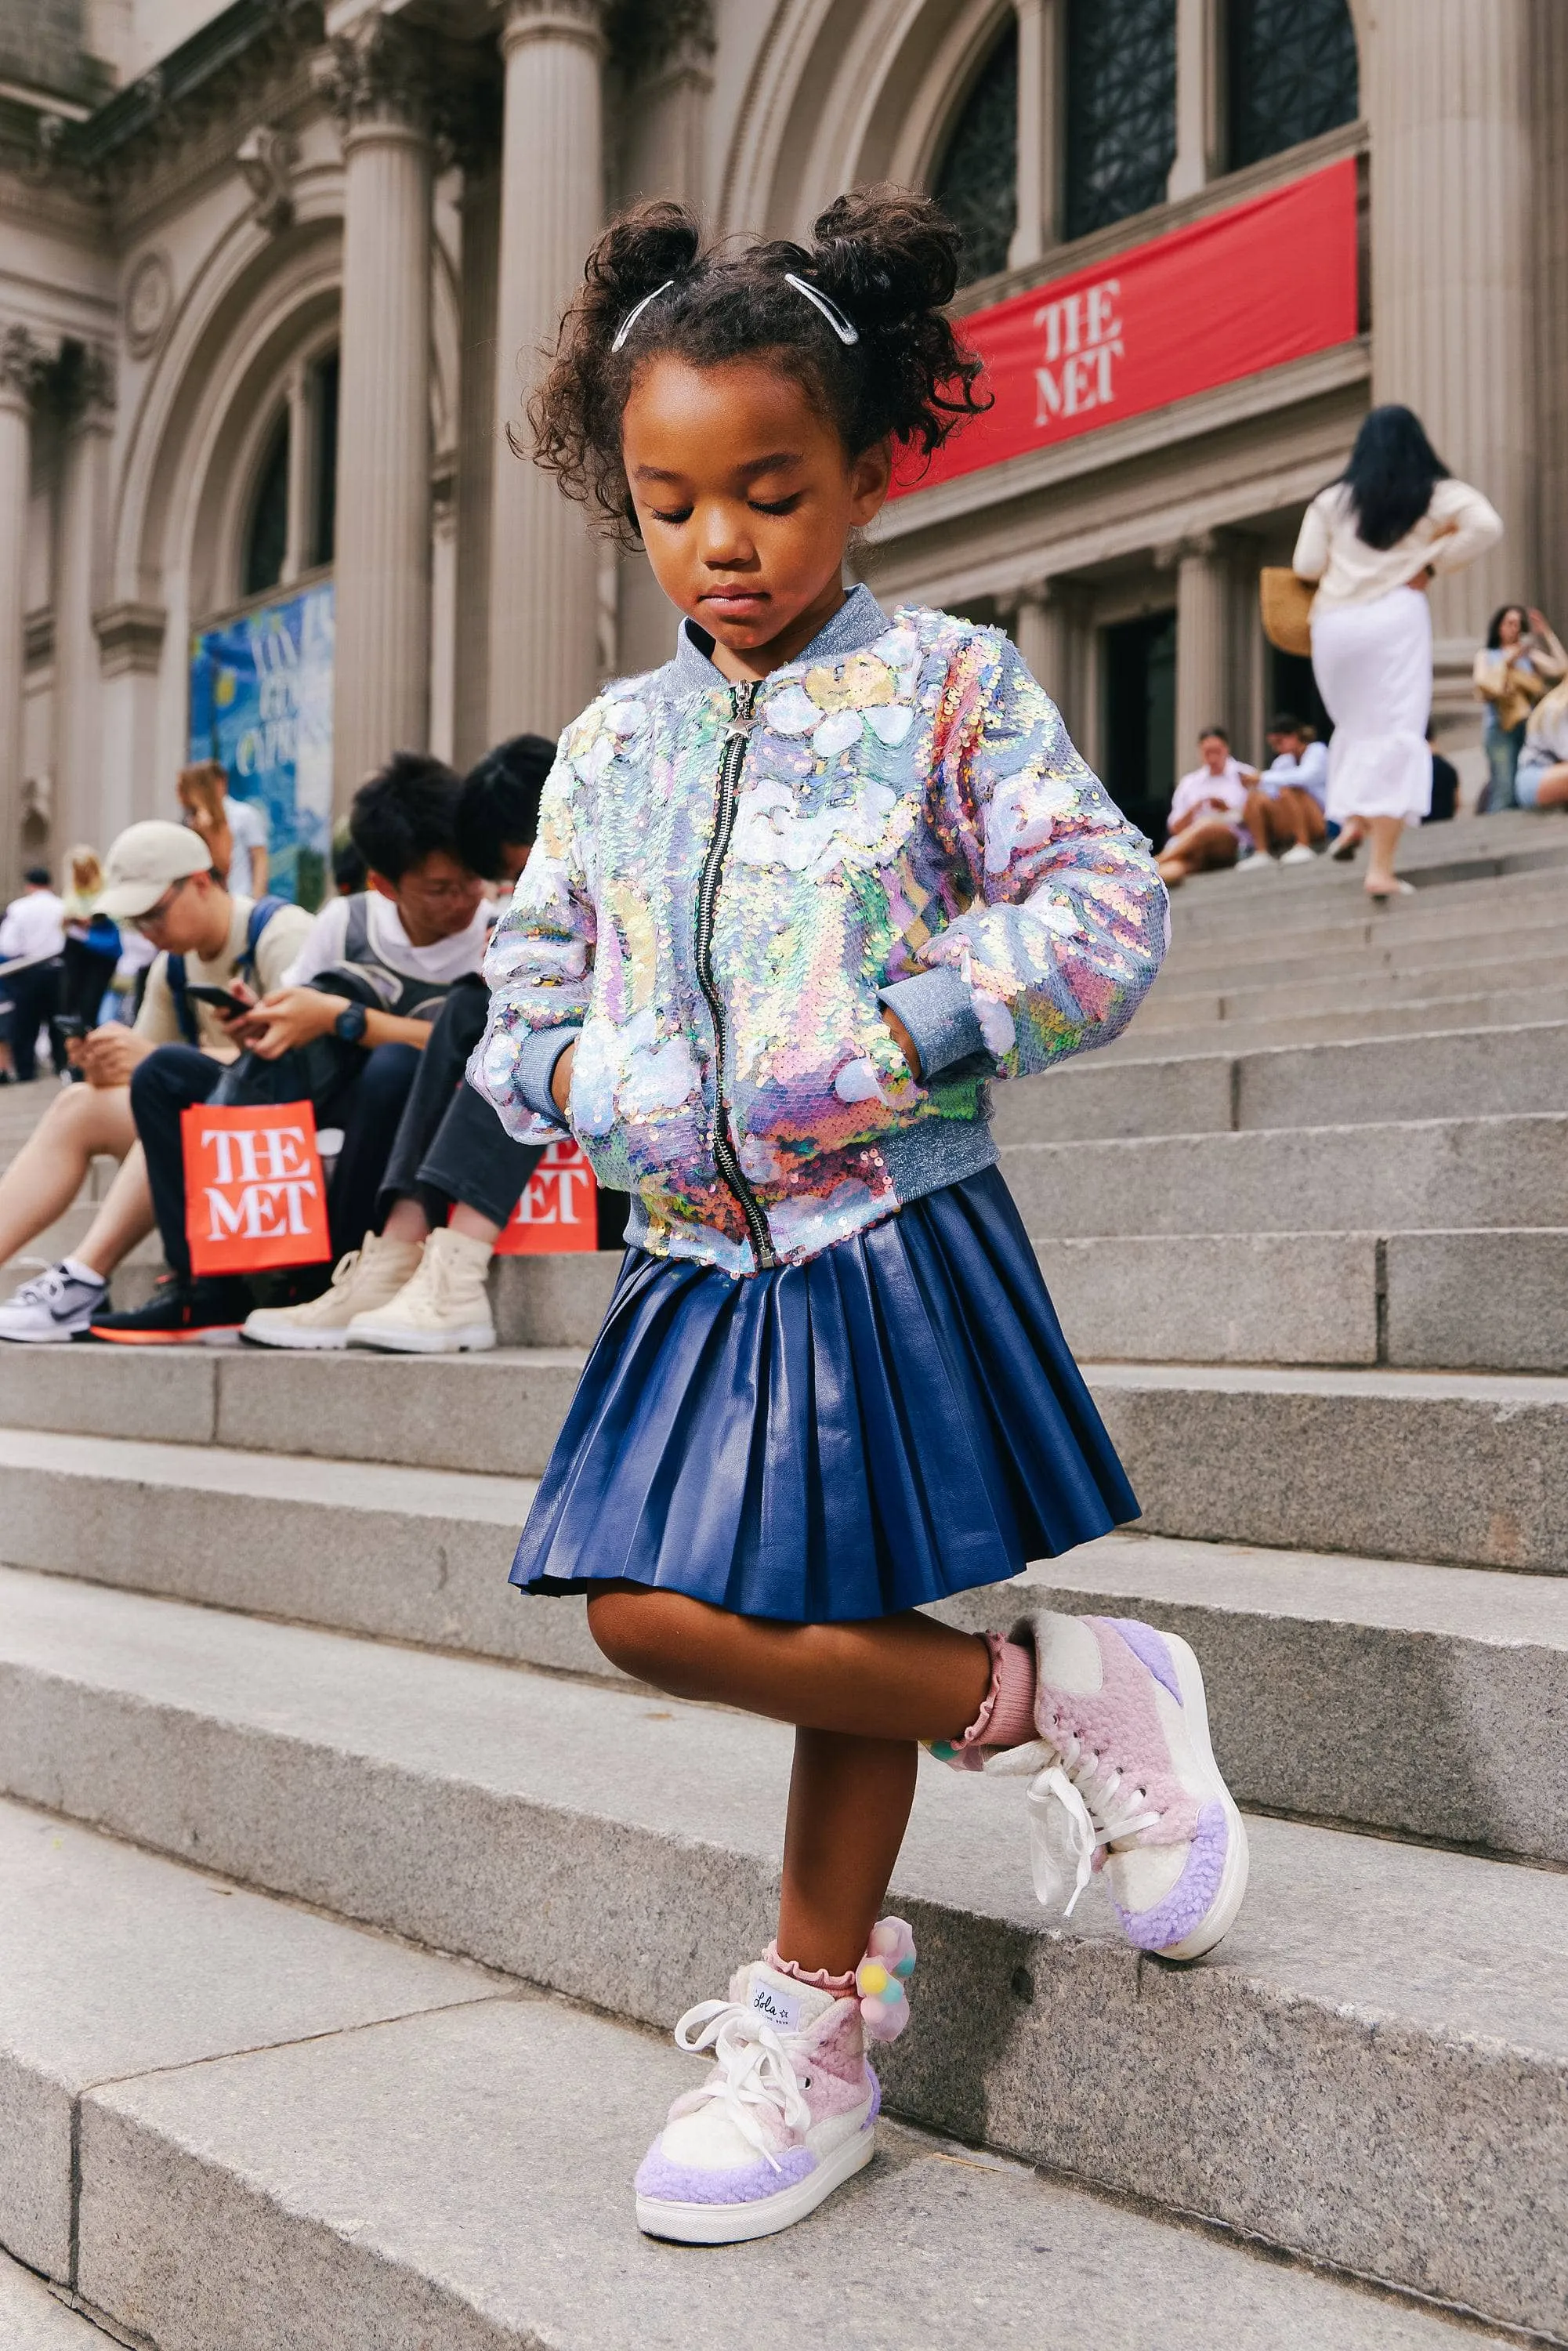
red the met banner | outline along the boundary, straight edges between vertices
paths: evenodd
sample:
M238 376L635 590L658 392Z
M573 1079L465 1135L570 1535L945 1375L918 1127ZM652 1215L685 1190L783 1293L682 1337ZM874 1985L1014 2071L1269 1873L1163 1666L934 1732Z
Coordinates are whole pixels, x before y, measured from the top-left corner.
M958 430L925 469L903 467L894 496L959 476L1349 340L1358 332L1357 165L1350 159L965 319L958 330L983 360L995 405L985 416Z

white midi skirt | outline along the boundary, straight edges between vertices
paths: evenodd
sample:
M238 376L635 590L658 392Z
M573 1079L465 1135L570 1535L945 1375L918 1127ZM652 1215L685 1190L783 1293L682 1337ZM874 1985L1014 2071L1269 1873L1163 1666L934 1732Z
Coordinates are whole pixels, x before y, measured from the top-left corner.
M1432 697L1432 631L1428 599L1419 590L1401 586L1367 603L1334 608L1312 619L1312 657L1318 687L1334 725L1328 753L1327 818L1342 825L1350 818L1396 817L1408 824L1419 824L1430 811L1431 755L1426 738Z

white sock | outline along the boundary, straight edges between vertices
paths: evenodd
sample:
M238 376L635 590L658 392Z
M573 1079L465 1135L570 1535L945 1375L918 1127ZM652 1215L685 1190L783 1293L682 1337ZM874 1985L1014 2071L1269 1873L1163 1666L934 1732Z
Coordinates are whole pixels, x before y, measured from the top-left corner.
M106 1278L81 1259L68 1257L60 1261L62 1269L73 1280L102 1288L107 1286Z

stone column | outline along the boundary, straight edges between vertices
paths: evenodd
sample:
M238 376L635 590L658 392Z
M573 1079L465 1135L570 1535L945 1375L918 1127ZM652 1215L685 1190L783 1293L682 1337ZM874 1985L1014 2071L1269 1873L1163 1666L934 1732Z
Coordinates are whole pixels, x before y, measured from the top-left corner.
M55 373L66 418L61 447L54 596L54 710L55 765L51 843L57 856L78 841L99 841L102 726L99 644L93 617L103 598L107 577L106 545L109 514L109 456L113 421L113 378L106 354L68 346Z
M556 337L560 314L580 284L583 263L602 222L601 70L604 41L600 0L507 0L500 36L506 78L497 323L497 420L515 424L527 450L526 401ZM563 498L551 479L497 443L492 506L488 731L493 741L527 729L552 736L591 698L598 683L598 556L580 508Z
M1017 223L1009 251L1009 267L1025 266L1039 261L1060 238L1059 195L1061 182L1060 135L1063 25L1061 0L1016 0L1018 25Z
M1534 312L1539 469L1539 586L1531 600L1542 604L1559 632L1568 622L1568 145L1560 133L1568 102L1568 14L1553 5L1539 8L1534 26L1534 192L1531 208L1536 248Z
M1218 125L1216 106L1218 25L1217 0L1176 0L1176 152L1167 181L1167 200L1173 202L1200 191L1217 168Z
M1080 591L1070 580L1045 579L1021 590L1009 630L1027 667L1054 701L1076 743L1083 724L1083 634Z
M1230 564L1217 533L1204 533L1168 551L1176 571L1177 619L1176 719L1177 768L1180 773L1195 759L1198 732L1209 726L1229 726Z
M315 452L315 420L311 413L309 370L305 361L298 360L290 371L287 383L288 440L287 522L287 538L279 584L291 585L310 562L309 533L312 517L312 478Z
M475 160L465 172L461 211L461 306L462 333L455 513L455 636L454 653L454 758L460 770L471 767L490 745L488 699L491 519L496 465L507 459L497 448L496 413L497 291L500 226L499 176L493 159Z
M429 723L431 497L430 360L432 241L431 63L416 37L395 21L377 17L360 33L334 41L331 93L343 135L345 189L341 355L335 538L336 627L333 714L334 802L340 812L366 775L395 749L425 747Z
M1363 46L1364 109L1370 121L1374 399L1414 407L1447 465L1483 491L1502 516L1508 535L1499 549L1432 593L1440 667L1460 662L1468 695L1469 658L1492 608L1510 597L1532 597L1537 559L1534 499L1535 420L1531 319L1532 236L1541 216L1533 173L1530 82L1537 68L1529 0L1380 0Z
M26 557L30 483L32 409L44 365L44 352L26 328L14 324L0 330L0 888L6 899L15 893L19 880L25 667Z

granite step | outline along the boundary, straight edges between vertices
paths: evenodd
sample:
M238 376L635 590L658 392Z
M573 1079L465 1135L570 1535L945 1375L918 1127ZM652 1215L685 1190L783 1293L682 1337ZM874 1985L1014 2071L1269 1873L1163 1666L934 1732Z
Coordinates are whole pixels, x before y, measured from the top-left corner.
M1143 1506L1145 1528L1157 1533L1555 1574L1568 1573L1568 1380L1547 1374L1088 1362L1084 1374ZM24 1366L3 1384L22 1401L0 1411L24 1459L30 1428L96 1433L251 1452L528 1478L542 1474L581 1361L565 1348L434 1359L182 1349L148 1363L142 1351L42 1349L16 1350Z
M1179 999L1201 1008L1191 1019L1138 1021L1099 1053L1106 1064L1232 1050L1263 1050L1307 1044L1355 1041L1365 1039L1416 1036L1451 1027L1500 1029L1568 1019L1568 980L1538 989L1521 987L1494 995L1428 996L1379 1002L1370 988L1354 1004L1323 1010L1293 1008L1291 990L1281 991L1283 1001L1263 1017L1254 1019L1247 1009L1248 998ZM1233 1003L1239 1008L1234 1015L1225 1007Z
M1231 987L1222 973L1210 976L1219 1019L1258 1021L1339 1011L1371 1009L1480 995L1489 999L1568 986L1568 953L1550 952L1521 958L1496 953L1495 944L1487 953L1452 955L1435 946L1431 961L1401 956L1391 965L1370 966L1343 977ZM1179 1008L1161 991L1152 995L1134 1019L1134 1029L1159 1027L1171 1016L1195 1019L1207 998L1207 989L1182 998ZM1438 1025L1463 1026L1451 1019Z
M1041 2305L1074 2337L1108 2346L1143 2345L1155 2310L1162 2351L1210 2351L1217 2308L1235 2351L1430 2351L1503 2338L1247 2247L1217 2231L1178 2227L980 2148L885 2120L875 2163L822 2216L785 2238L690 2259L636 2234L628 2183L658 2117L695 2068L661 2040L517 1982L436 1959L17 1805L0 1804L8 1900L0 1938L20 1964L0 1968L0 2057L18 2158L0 2192L0 2239L42 2206L79 2300L158 2351L363 2351L370 2345L482 2351L728 2351L753 2333L758 2294L789 2308L791 2335L862 2351L944 2351L980 2325L997 2346L1036 2344ZM108 2338L63 2308L31 2273L0 2262L0 2347L11 2351L85 2351ZM75 2110L77 2166L52 2124Z
M938 1612L973 1628L1008 1628L1028 1604L1143 1616L1191 1637L1205 1659L1217 1750L1239 1796L1270 1809L1568 1863L1568 1586L1561 1579L1118 1534L1030 1569L1021 1581L969 1593ZM0 1433L7 1564L229 1610L618 1681L591 1640L580 1599L523 1600L507 1583L516 1537L534 1497L532 1481L111 1439Z
M925 2009L957 2023L947 2036L914 2032L887 2053L890 2103L911 2121L1406 2288L1549 2335L1568 2332L1568 2243L1559 2227L1568 2153L1568 1875L1259 1817L1248 1906L1223 1950L1189 1970L1144 1960L1123 1945L1097 1882L1065 1927L1045 1923L1028 1893L1020 1790L925 1766L890 1899L915 1923ZM270 1624L14 1571L0 1578L0 1788L170 1855L507 1972L624 2017L664 2027L769 1930L791 1737L783 1727L625 1689ZM394 2148L431 2218L433 2251L453 2241L439 2160L408 2120L412 2062L393 2060L397 2105L345 2136L344 2204L363 2214L363 2168ZM155 2164L104 2233L104 2266L135 2278L143 2229L188 2208L179 2172ZM226 2108L235 2127L275 2113L295 2144L304 2097L293 2074L267 2095L258 2074L236 2077ZM489 2106L451 2061L435 2068L454 2129L471 2135ZM152 2085L96 2098L134 2124L177 2113ZM83 2178L125 2144L83 2116ZM87 2298L113 2308L100 2283L84 2212L80 2279ZM585 2237L578 2211L553 2241L578 2276ZM550 2102L540 2155L563 2167ZM507 2171L506 2211L518 2210L517 2175ZM475 2074L497 2087L493 2048Z
M1113 1061L1090 1053L1024 1083L996 1087L993 1129L1000 1144L1354 1124L1568 1112L1568 1023L1538 1022L1509 1028L1468 1030L1450 1025L1436 1032L1406 1038L1297 1045L1246 1054L1218 1050L1206 1055Z
M1003 1172L1032 1239L1056 1240L1116 1234L1375 1231L1382 1233L1558 1227L1568 1220L1568 1116L1544 1113L1346 1124L1007 1146L1000 1155Z

